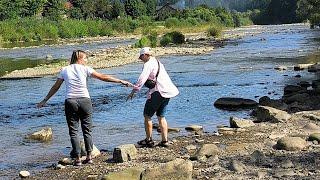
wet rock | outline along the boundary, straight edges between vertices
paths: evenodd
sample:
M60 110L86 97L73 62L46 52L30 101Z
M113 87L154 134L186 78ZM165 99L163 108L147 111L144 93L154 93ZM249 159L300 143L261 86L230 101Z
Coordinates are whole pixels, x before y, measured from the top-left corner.
M308 141L317 141L319 144L320 140L320 133L316 133L312 134L309 136Z
M264 96L260 98L259 101L259 105L263 106L267 106L282 110L286 110L288 108L287 104L286 104L281 100L280 99L278 100L271 99L267 96Z
M233 128L241 128L250 127L255 125L253 121L244 119L242 119L234 117L230 117L230 127Z
M235 160L234 160L230 163L229 168L231 171L240 172L238 173L244 172L246 168L244 164L239 161Z
M308 82L306 81L302 81L297 84L300 86L306 88L311 86L312 85Z
M171 132L177 133L181 131L180 130L179 128L173 128L169 127L168 130L169 134Z
M311 88L317 89L315 88L320 87L320 80L316 79L318 80L313 80L311 86L313 87Z
M238 98L227 97L223 98L220 98L214 102L214 106L217 108L228 109L234 109L249 108L253 108L257 106L259 104L255 101L250 99Z
M284 89L284 96L296 94L300 92L305 92L306 90L306 88L299 86L291 85L287 85Z
M54 168L56 170L65 169L66 167L65 166L61 164L57 164Z
M294 66L294 70L296 71L300 71L306 69L308 69L308 67L314 65L312 64L298 64Z
M304 131L311 134L312 133L320 133L320 127L317 125L313 123L309 123L307 124L303 127Z
M136 167L134 168L129 168L119 172L112 172L106 175L101 179L105 180L124 180L128 179L133 180L140 180L141 175L144 170L143 168Z
M284 101L289 104L294 102L303 103L309 100L310 97L308 93L303 93L301 94L297 94L287 97L284 98Z
M191 126L187 126L185 129L185 130L190 131L197 131L195 132L199 131L202 131L203 129L203 127L198 125L189 125Z
M159 166L152 168L146 169L142 174L141 180L157 179L166 180L178 180L182 179L187 180L191 180L192 178L192 172L193 168L192 163L188 160L179 159L175 159L175 160L164 164L160 164Z
M298 151L306 148L307 146L307 142L303 139L299 137L284 137L277 141L277 143L276 148L280 150L294 151Z
M137 150L134 144L128 144L124 145L121 145L115 148L114 149L113 156L113 160L116 162L121 162L119 163L130 161L136 158L137 154Z
M64 158L58 162L59 164L64 165L72 165L73 164L73 160L70 158Z
M308 67L308 72L318 72L320 68L320 64L314 64Z
M298 74L299 75L295 75L296 78L301 78L302 76Z
M27 136L28 140L29 139L35 140L43 142L51 141L52 139L52 129L50 127L46 127L48 128L45 128L39 131L33 133Z
M26 178L30 176L30 172L26 171L21 171L20 170L19 175L21 178Z
M287 70L287 67L285 66L278 66L273 69L281 71Z
M256 113L257 121L260 122L273 122L275 123L288 121L291 117L291 115L284 111L270 107L266 106L260 106L256 109Z

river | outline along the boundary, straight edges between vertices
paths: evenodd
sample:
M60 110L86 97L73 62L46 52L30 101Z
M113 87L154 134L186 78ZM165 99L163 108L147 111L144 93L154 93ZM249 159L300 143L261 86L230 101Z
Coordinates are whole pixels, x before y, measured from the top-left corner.
M302 71L293 71L292 66L298 63L313 63L319 60L320 34L319 30L310 30L307 25L299 24L293 25L261 26L254 26L245 31L263 31L261 33L228 42L226 46L215 50L207 54L195 56L164 56L158 58L165 66L172 79L180 91L180 95L170 100L167 118L170 127L177 127L183 130L177 134L170 134L170 137L186 134L184 127L191 124L203 125L205 131L211 133L215 131L217 125L228 125L229 117L234 116L245 118L249 116L250 110L232 111L217 110L213 105L214 101L221 97L241 97L257 100L261 97L267 95L272 98L280 98L283 93L283 87L287 84L294 84L302 80L313 80L316 75ZM0 176L10 179L17 176L18 172L25 169L32 172L40 170L49 165L68 155L70 148L70 143L63 109L64 97L64 85L53 98L49 101L47 106L41 109L37 109L35 104L43 98L57 77L49 76L42 78L10 81L6 80L0 81L0 133L1 140L0 149ZM144 105L146 88L144 89L131 101L126 102L126 97L132 89L115 84L102 82L91 78L88 83L89 89L94 105L94 113L93 117L94 125L93 133L94 143L99 149L112 150L115 146L127 143L134 143L144 137L143 117L142 113ZM97 70L135 83L143 66L140 62L119 67ZM26 135L44 127L52 127L54 139L49 143L36 143L25 140ZM10 54L18 53L20 57L8 56L12 58L30 57L27 49L16 49ZM277 71L273 68L279 65L289 66L289 71ZM88 44L80 48L94 50L100 47L92 48L93 44ZM154 139L159 140L159 134L154 131ZM43 56L36 53L32 57ZM295 78L298 73L303 78ZM62 50L66 48L62 47L58 48Z

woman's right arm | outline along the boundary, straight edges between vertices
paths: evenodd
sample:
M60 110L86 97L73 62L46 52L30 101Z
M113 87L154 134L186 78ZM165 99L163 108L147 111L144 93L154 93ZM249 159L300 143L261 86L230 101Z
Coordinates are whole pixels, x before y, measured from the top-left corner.
M107 82L120 83L128 87L130 86L131 88L133 85L133 84L129 82L124 80L118 79L109 75L103 74L95 71L93 72L92 72L91 76L94 78L99 79L99 80Z
M47 95L46 96L41 102L37 104L38 109L39 108L43 107L48 100L58 91L61 86L61 84L62 84L64 80L59 78L58 78L55 83L51 88Z

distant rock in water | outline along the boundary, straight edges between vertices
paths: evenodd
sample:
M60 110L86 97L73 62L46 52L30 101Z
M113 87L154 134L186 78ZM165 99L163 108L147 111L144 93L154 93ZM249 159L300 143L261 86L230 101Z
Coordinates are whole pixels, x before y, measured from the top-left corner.
M40 141L44 142L51 141L52 139L52 129L50 127L46 127L48 128L45 128L39 131L33 133L29 135L28 134L26 138L28 139Z
M257 106L259 104L255 101L250 99L239 98L226 97L222 98L219 98L219 99L215 101L214 105L216 108L227 109L233 110L237 109L248 108L253 108Z

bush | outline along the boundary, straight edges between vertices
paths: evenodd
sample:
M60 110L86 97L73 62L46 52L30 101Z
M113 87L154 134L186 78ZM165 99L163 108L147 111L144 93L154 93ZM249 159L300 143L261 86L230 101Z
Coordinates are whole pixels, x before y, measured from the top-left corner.
M180 20L176 18L167 18L165 21L165 27L170 28L175 27L179 27L180 25Z
M207 31L208 36L215 37L219 37L221 35L222 29L222 28L217 26L214 26L210 27Z
M151 43L149 39L147 38L149 37L144 37L146 36L143 37L135 43L134 47L138 48L147 47L151 45Z
M180 32L174 31L169 33L168 33L163 36L160 41L160 45L163 46L165 46L171 43L176 44L181 44L185 42L185 36Z
M154 48L155 47L157 47L158 40L158 36L157 32L152 32L147 36L150 41L150 46Z

